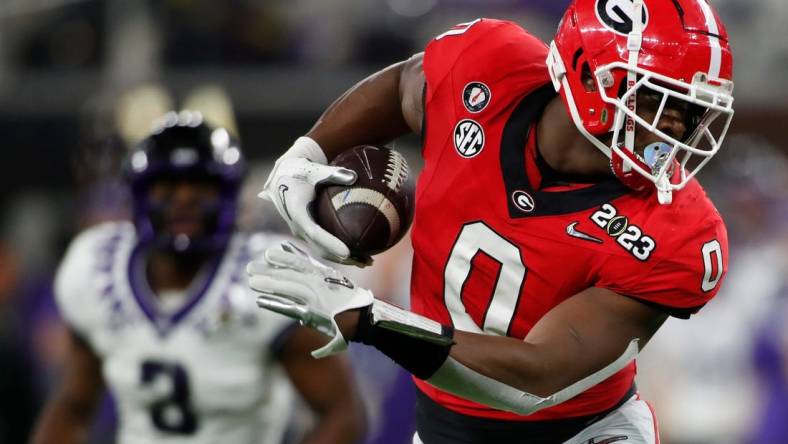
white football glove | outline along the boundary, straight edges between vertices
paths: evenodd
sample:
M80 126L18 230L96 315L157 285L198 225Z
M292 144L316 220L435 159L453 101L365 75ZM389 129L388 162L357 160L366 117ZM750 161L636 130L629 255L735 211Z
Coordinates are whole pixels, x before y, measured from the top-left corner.
M281 246L267 249L264 254L247 265L250 287L258 293L257 302L258 306L298 320L304 325L312 328L332 338L327 345L311 353L316 359L340 352L347 348L347 342L341 333L334 318L338 313L371 305L374 300L372 292L357 286L340 272L317 261L289 241L284 241Z
M359 258L351 257L349 249L344 243L315 223L309 212L309 207L316 197L315 186L324 184L352 185L356 179L356 173L349 169L327 165L327 159L321 148L312 138L300 137L287 152L277 160L261 192L258 196L273 203L277 210L285 220L294 235L303 240L321 256L335 262L360 266L370 265L372 259L365 257Z

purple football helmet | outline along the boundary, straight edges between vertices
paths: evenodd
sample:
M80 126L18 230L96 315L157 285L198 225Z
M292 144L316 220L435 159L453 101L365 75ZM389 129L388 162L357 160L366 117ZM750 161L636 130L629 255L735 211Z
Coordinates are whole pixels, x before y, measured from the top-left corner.
M225 128L214 128L206 124L199 113L187 111L167 113L154 131L131 150L124 163L125 177L132 191L134 223L141 243L151 243L178 253L196 251L217 251L225 247L234 229L239 191L246 168L240 145ZM215 180L219 188L219 198L217 204L203 207L203 218L206 231L198 237L191 238L183 234L171 235L162 229L163 211L149 200L149 189L154 182L163 179Z

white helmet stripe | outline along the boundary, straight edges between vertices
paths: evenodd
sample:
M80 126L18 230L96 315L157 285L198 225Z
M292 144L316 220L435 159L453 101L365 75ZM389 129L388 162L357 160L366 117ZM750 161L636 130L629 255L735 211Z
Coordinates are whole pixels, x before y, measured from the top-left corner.
M722 52L718 37L719 33L718 25L712 10L706 0L695 0L698 2L705 17L707 27L709 34L709 41L711 49L710 65L708 72L709 78L715 79L719 78L721 64Z

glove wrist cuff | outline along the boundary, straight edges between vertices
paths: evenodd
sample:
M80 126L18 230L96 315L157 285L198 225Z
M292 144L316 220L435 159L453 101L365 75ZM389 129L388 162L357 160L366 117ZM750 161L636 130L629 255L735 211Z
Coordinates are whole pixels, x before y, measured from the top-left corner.
M343 335L336 321L336 315L349 310L360 309L365 310L372 306L375 300L370 291L359 288L355 295L350 299L346 305L340 307L336 307L330 314L330 321L332 325L334 335L329 343L322 347L312 352L312 356L316 358L320 358L338 353L344 351L348 346L348 342Z
M305 158L312 162L322 164L324 165L328 163L327 157L318 143L313 139L306 136L301 136L293 144L280 158L280 160L288 158Z
M327 344L320 348L312 351L311 354L314 358L319 359L342 352L348 348L348 342L343 336L335 320L332 319L333 328L335 332L335 334Z

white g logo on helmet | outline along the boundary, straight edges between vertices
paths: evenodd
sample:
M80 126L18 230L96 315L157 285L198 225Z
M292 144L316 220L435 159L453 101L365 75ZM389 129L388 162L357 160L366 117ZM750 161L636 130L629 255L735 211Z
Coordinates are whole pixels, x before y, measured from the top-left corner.
M632 32L635 13L633 2L632 0L597 0L595 9L597 17L604 26L620 34L626 35ZM648 23L648 11L644 3L642 20L644 31Z

